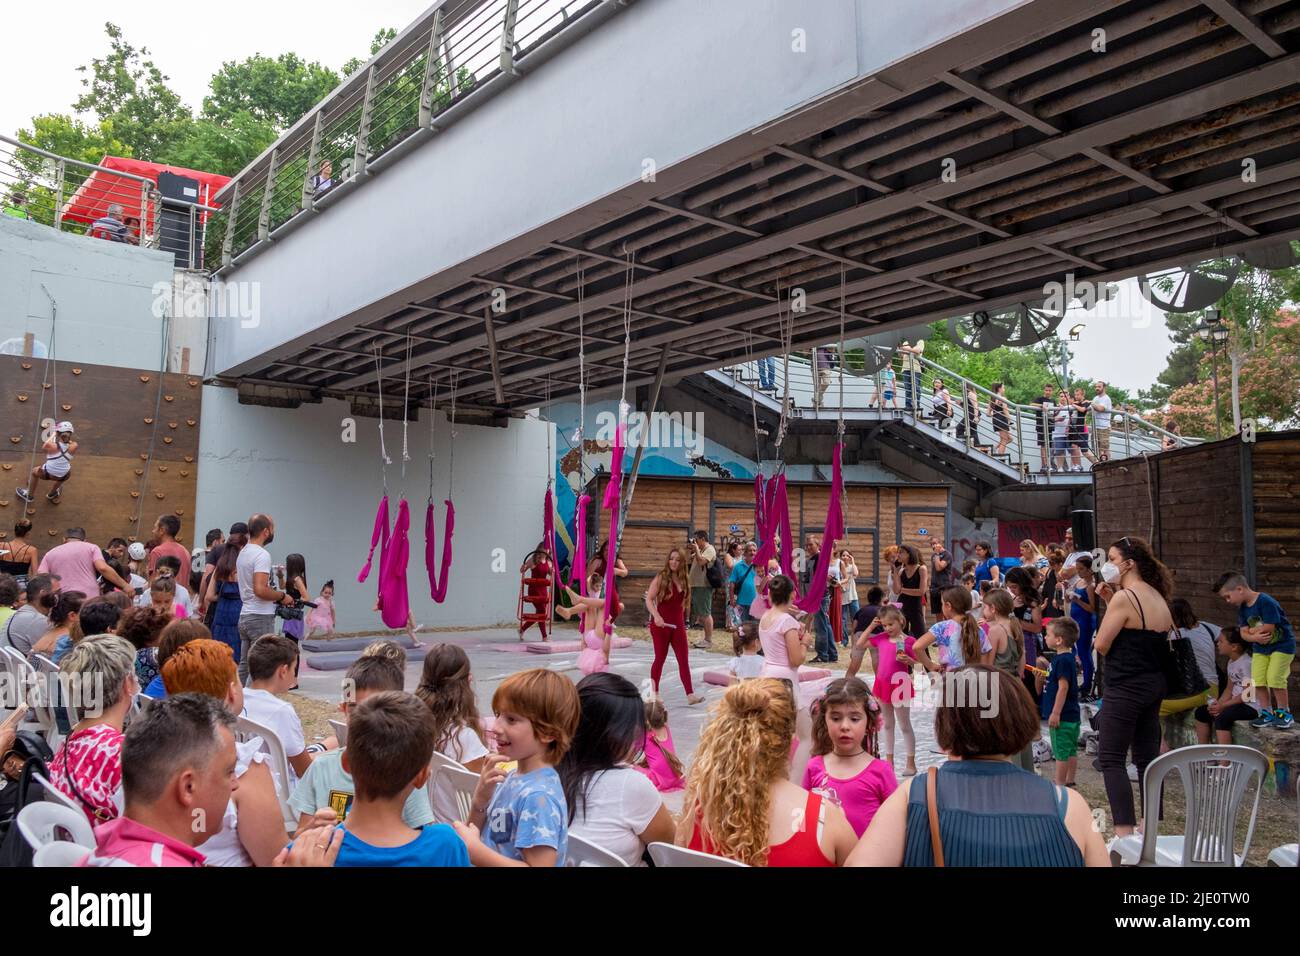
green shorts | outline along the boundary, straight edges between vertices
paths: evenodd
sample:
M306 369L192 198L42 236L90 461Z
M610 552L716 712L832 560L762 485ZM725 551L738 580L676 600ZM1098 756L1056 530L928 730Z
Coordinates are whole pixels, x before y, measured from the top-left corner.
M1258 648L1253 652L1251 665L1252 681L1256 688L1285 689L1295 653L1262 653Z
M1055 728L1049 728L1051 748L1054 759L1058 761L1065 761L1077 756L1080 726L1078 722L1062 722Z
M711 615L713 603L713 588L706 586L700 587L691 587L691 612L693 618L702 615Z

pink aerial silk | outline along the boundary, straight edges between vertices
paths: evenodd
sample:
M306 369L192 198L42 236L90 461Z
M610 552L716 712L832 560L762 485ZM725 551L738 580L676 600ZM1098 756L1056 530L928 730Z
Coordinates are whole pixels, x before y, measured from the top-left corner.
M776 535L778 528L778 499L784 503L785 477L781 475L765 481L760 473L755 480L755 514L756 538L759 543L759 547L754 559L755 566L765 568L769 560L778 554ZM783 543L788 547L789 543L787 538ZM788 504L786 510L788 516Z
M606 636L613 633L613 619L616 609L615 573L619 535L619 514L621 499L622 467L624 454L625 426L620 422L616 431L611 462L611 476L604 493L603 507L610 512L609 541L605 572L605 608L604 629Z
M380 553L379 564L380 573L378 584L378 593L382 596L382 576L385 560L384 556L389 544L388 508L389 501L386 494L381 500L375 518L370 549L364 566L360 571L357 579L359 584L365 582L371 570L375 549L378 544Z
M410 611L406 576L410 550L408 536L410 517L408 502L404 497L399 503L397 517L394 523L390 545L382 555L379 579L379 605L383 622L388 628L404 628L407 624Z
M579 594L586 596L587 592L586 581L587 576L585 547L586 537L586 514L590 501L590 496L583 494L578 501L577 508L573 559L571 566L570 582L576 585Z
M452 541L455 513L453 504L450 499L445 499L446 513L446 523L443 536L443 549L439 572L435 572L435 549L436 533L433 501L429 501L426 512L425 529L425 563L430 585L430 597L437 603L443 603L446 596L449 579L449 570L452 559Z
M823 545L819 552L817 568L810 583L808 592L795 602L795 606L808 613L813 613L819 610L826 589L830 562L834 555L836 541L843 537L845 531L841 505L843 490L841 466L842 444L837 444L834 453L832 486L823 536Z

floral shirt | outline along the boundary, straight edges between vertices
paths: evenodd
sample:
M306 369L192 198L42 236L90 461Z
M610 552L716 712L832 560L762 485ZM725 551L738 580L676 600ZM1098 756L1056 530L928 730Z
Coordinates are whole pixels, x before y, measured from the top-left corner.
M124 734L109 724L99 724L68 736L48 766L51 783L84 809L92 826L119 817L121 807L121 752Z

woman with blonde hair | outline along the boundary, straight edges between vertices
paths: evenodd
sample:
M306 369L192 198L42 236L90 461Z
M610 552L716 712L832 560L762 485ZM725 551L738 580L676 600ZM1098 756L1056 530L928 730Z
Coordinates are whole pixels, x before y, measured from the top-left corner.
M1028 538L1020 541L1021 567L1031 568L1044 573L1049 569L1049 559L1033 540Z
M651 669L651 678L655 694L659 693L660 680L670 644L673 649L682 683L686 691L689 705L701 702L705 698L694 692L689 668L686 623L690 610L689 563L682 549L674 547L669 552L661 569L655 576L645 593L645 605L651 617L649 628L654 648L654 658Z
M705 727L688 777L684 808L678 828L678 843L754 866L841 866L855 846L855 834L841 809L790 781L791 744L796 728L796 702L790 686L780 679L759 678L732 685L725 693L712 721Z

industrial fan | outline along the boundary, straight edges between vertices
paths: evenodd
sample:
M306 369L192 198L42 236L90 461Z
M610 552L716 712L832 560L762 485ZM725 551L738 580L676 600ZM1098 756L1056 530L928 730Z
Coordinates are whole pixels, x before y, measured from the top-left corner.
M1241 267L1240 261L1234 258L1221 258L1190 265L1169 268L1138 277L1140 294L1163 312L1182 313L1196 312L1211 306L1225 295L1235 282Z
M868 375L874 374L888 366L897 347L909 334L902 329L876 333L868 336L846 340L844 344L846 353L852 357L852 365L857 366L855 351L861 350L863 367L861 372Z
M987 352L1003 346L1018 347L1034 345L1051 336L1064 317L1064 310L1053 310L1021 303L1011 307L990 311L981 310L970 314L949 318L948 329L950 338L965 350L976 352Z

